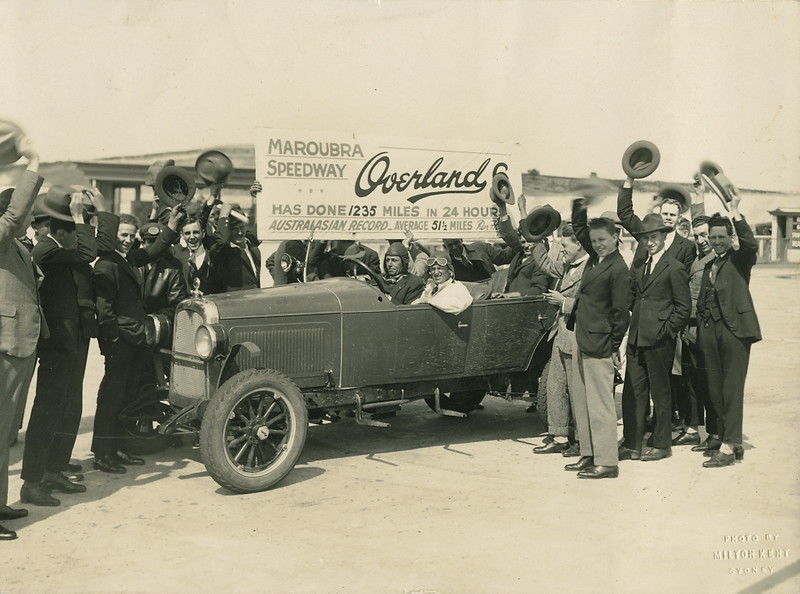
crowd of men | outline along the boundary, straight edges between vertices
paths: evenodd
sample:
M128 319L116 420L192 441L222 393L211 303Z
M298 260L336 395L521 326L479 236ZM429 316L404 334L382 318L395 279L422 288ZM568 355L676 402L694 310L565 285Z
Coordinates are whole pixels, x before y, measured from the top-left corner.
M691 200L688 194L664 195L655 210L640 220L632 210L633 179L628 178L619 192L617 212L588 220L586 207L592 192L574 202L571 223L562 223L558 212L546 205L527 214L521 197L521 222L515 230L504 201L493 195L503 245L447 239L431 250L409 238L389 242L382 263L377 253L356 241L288 241L265 262L277 283L345 275L372 277L396 304L428 303L454 315L469 307L474 297L462 282L486 282L490 298L539 295L560 309L536 374L548 365L538 389L546 392L548 438L534 452L580 457L565 468L581 478L617 477L619 460L659 461L671 455L672 446L690 445L709 456L704 467L723 467L742 459L743 389L751 344L761 338L748 286L757 251L752 232L739 212L736 194L730 204L730 216L698 216L691 221L694 242L678 233ZM215 293L260 287L262 256L240 207L221 202L219 183L187 205L167 207L154 194L154 210L144 226L133 215L107 213L104 196L95 188L54 186L40 195L39 155L26 137L17 146L28 167L16 187L0 195L0 521L24 517L28 511L7 507L9 449L19 429L27 393L38 360L36 390L24 444L20 502L40 506L60 506L53 493L85 493L81 465L70 463L82 412L82 387L91 337L97 339L106 365L98 393L92 440L93 468L119 474L146 461L126 451L121 412L152 385L158 367L144 340L147 314L174 316L176 306L194 290ZM626 359L622 398L624 439L618 444L614 387ZM626 258L620 250L620 226L639 240L635 253ZM0 539L16 539L15 532L0 525ZM681 432L672 437L675 415L680 416ZM708 437L701 443L697 429L704 424ZM34 229L34 243L25 237L29 226ZM261 189L257 181L250 189L254 198Z

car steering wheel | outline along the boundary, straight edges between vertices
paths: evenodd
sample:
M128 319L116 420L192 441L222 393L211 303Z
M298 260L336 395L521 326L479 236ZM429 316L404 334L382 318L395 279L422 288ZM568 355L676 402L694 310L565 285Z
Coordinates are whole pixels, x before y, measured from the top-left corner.
M354 263L358 267L372 279L380 290L385 294L389 294L390 291L386 283L382 277L377 274L362 261L358 259L347 257L342 257L343 261Z

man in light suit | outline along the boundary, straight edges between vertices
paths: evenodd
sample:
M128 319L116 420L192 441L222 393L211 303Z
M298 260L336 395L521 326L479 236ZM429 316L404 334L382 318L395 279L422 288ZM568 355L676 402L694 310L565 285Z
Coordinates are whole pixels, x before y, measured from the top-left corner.
M630 271L632 294L632 310L627 349L627 365L626 382L630 383L631 390L623 393L623 412L625 441L619 452L619 459L640 459L644 461L655 461L671 456L671 370L675 352L677 337L687 322L691 307L688 274L682 264L665 252L665 238L671 228L665 225L661 215L652 213L645 216L641 229L635 236L648 253L645 260L635 259ZM646 407L651 394L655 410L655 427L653 433L653 447L641 455L642 443L645 430Z
M8 508L7 503L10 432L17 430L15 423L17 404L24 395L21 388L28 386L36 361L36 346L40 335L47 336L47 325L42 319L35 268L27 249L15 238L28 227L32 205L44 180L38 175L39 157L31 142L25 137L18 143L18 152L29 161L18 187L7 197L0 198L0 520L16 519L27 515L27 510ZM0 525L0 540L11 540L17 537L15 532Z
M738 210L741 198L735 193L730 203L731 220L719 215L712 216L708 221L709 241L716 257L706 265L697 304L698 338L707 371L709 398L717 416L721 443L719 449L710 448L705 452L712 457L703 467L723 467L743 459L742 433L744 388L751 346L755 342L761 340L761 333L749 288L751 270L757 259L758 245L749 226ZM739 238L739 250L733 250L733 229Z
M573 201L572 222L575 235L589 255L574 308L574 329L578 349L575 356L579 379L584 386L585 399L575 397L574 414L580 441L581 457L577 463L564 466L567 471L577 471L579 478L596 479L618 477L617 421L613 387L615 367L619 365L619 349L629 324L630 286L629 271L618 249L618 232L613 221L602 217L588 222L585 200L580 199Z

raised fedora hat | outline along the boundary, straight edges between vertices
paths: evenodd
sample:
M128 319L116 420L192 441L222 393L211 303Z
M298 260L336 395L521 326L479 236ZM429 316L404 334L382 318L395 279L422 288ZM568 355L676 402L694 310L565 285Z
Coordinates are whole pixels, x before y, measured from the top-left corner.
M18 144L21 139L25 137L24 131L15 123L9 120L0 119L0 166L12 164L20 159L21 155L18 150Z
M494 175L492 179L492 183L490 191L490 196L493 202L498 203L515 204L515 196L509 179L506 173L501 172Z
M627 148L623 155L622 162L622 166L625 173L630 177L635 179L644 178L652 174L657 168L660 162L660 152L654 143L645 140L641 140L633 143Z
M46 196L46 193L40 193L37 197L34 204L32 212L33 216L33 222L36 223L46 220L49 220L50 216L51 215L43 211L41 206L42 202Z
M656 213L648 213L642 221L642 227L641 231L631 234L638 238L644 235L654 232L662 232L667 233L674 230L664 224L661 215Z
M154 187L157 176L161 169L168 166L174 166L176 162L172 159L165 160L160 160L155 162L147 168L144 184L148 186Z
M230 175L234 169L232 162L228 156L218 150L210 150L202 153L197 159L195 165L195 169L202 179L208 184L224 183Z
M553 233L561 224L561 216L559 212L552 208L548 203L533 210L520 224L520 232L527 241L539 241Z
M181 167L175 166L165 166L157 174L154 187L157 195L161 201L165 206L172 207L182 204L188 203L195 194L196 188L194 177L191 172Z
M737 192L736 188L723 172L720 166L711 161L703 161L700 165L700 177L703 184L715 194L721 201L726 210L729 209L728 204Z
M676 200L680 205L680 212L683 213L690 209L691 203L691 197L688 190L677 184L669 184L662 187L658 192L657 197L663 200L670 199Z
M71 194L77 192L82 192L87 189L82 186L52 185L45 194L38 195L37 202L40 213L48 217L64 221L74 221L70 211Z

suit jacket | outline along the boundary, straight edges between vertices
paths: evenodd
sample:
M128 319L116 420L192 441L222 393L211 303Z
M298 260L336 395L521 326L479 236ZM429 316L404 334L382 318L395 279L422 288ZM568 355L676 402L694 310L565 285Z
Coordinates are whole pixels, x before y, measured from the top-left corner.
M554 346L563 352L572 355L577 347L574 332L568 329L566 325L569 317L573 312L581 281L588 258L584 258L578 264L566 265L561 277L556 286L556 290L564 296L565 300L561 308L555 329Z
M167 251L178 234L167 227L161 232L152 246L148 248L134 248L125 257L116 251L102 252L92 271L93 286L96 298L96 308L99 326L99 339L101 351L105 352L108 345L119 338L132 345L144 344L144 323L146 315L143 297L143 279L139 268L156 259ZM116 220L116 226L119 221L118 217L112 215Z
M573 204L572 221L575 234L589 256L582 278L574 308L574 325L577 345L581 352L590 357L601 358L609 357L619 349L629 323L630 289L630 278L628 268L618 250L606 256L601 263L591 244L587 223L587 214L584 200L576 200Z
M483 242L476 242L464 245L466 253L466 263L453 258L452 259L456 280L472 282L480 282L489 279L496 270L496 266L510 263L519 250L510 246L500 247Z
M253 261L252 266L243 249L232 244L228 217L219 219L214 236L214 243L210 251L213 285L218 292L225 292L256 288L260 287L261 254L258 248L248 242L246 249L248 250Z
M184 300L190 298L181 262L170 254L166 254L155 261L140 268L144 282L143 290L144 308L147 314L161 314L173 319L177 304Z
M391 286L389 295L393 304L398 305L410 304L415 300L420 297L425 287L424 281L418 276L411 274L406 274Z
M215 280L212 270L211 261L211 252L209 248L205 248L206 252L201 266L198 269L190 259L191 253L190 249L180 243L172 246L172 255L181 266L182 274L182 278L185 280L187 291L193 290L194 286L194 280L199 278L200 284L199 289L204 294L210 294L218 292L214 284Z
M97 336L97 324L95 316L93 293L91 287L92 262L97 256L97 247L94 234L94 229L91 225L76 224L77 247L69 249L60 246L49 236L41 240L33 249L32 256L34 260L44 273L44 278L39 289L42 307L50 332L50 338L40 340L39 348L75 350L81 340ZM91 309L86 308L87 301L91 303Z
M640 347L654 347L664 336L674 340L686 324L691 310L691 299L687 273L682 264L664 252L645 281L644 276L646 261L635 260L630 270L632 297L632 308L628 344Z
M0 353L19 358L30 357L35 351L39 337L47 334L46 325L41 314L35 269L28 250L16 238L44 180L33 172L26 170L14 192L6 211L0 215Z
M632 188L620 187L618 195L617 213L624 228L632 234L642 232L642 220L634 212L632 202ZM696 249L694 243L676 233L671 244L666 250L666 254L679 261L688 273L696 256ZM639 241L634 256L634 266L638 261L647 259L646 247Z
M509 264L504 292L518 292L524 295L540 295L550 288L553 277L545 271L542 264L545 259L549 260L544 242L536 242L529 257L525 255L523 247L509 219L499 221L499 234L506 244L515 252Z
M749 287L751 271L757 260L758 245L751 229L744 218L738 221L734 220L733 224L739 239L739 250L730 249L721 262L716 275L714 286L720 311L727 326L734 335L741 339L749 339L756 343L762 338ZM706 294L711 288L709 275L714 262L714 258L706 264L697 305L697 320L704 319L707 314L706 307Z

